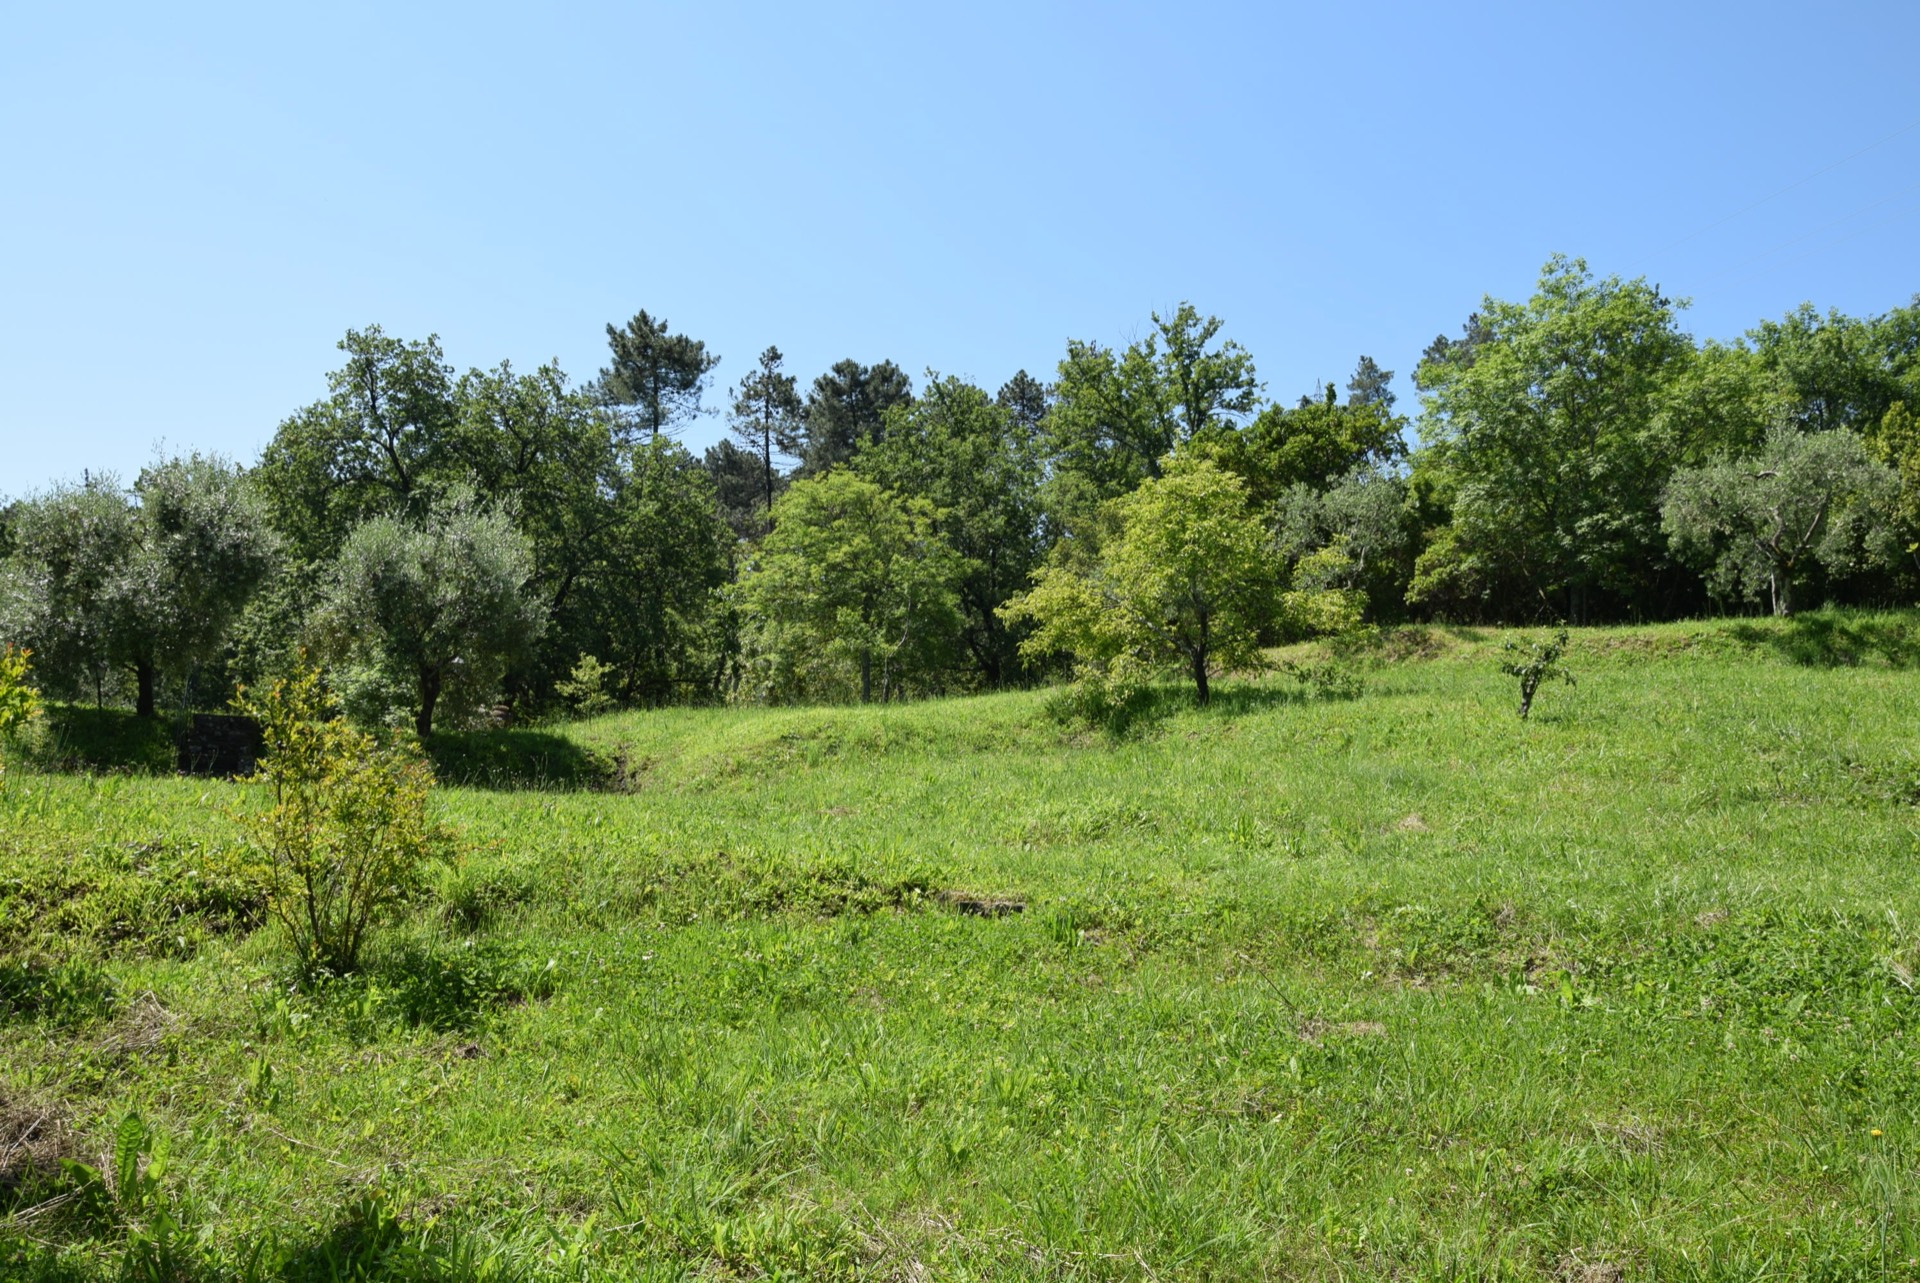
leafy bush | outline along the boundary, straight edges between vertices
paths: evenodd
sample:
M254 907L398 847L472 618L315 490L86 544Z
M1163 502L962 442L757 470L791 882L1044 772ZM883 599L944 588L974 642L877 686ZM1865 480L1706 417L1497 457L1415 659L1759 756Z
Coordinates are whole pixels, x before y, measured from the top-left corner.
M1569 642L1569 634L1563 627L1550 640L1524 644L1508 640L1502 649L1516 657L1502 663L1501 672L1519 679L1521 696L1519 714L1522 719L1528 718L1537 690L1543 681L1555 679L1575 684L1573 674L1560 663Z
M0 651L0 750L12 750L20 734L39 714L39 692L28 682L31 650L17 649L10 644ZM0 788L5 784L6 753L0 751Z
M1353 699L1361 693L1363 686L1362 679L1348 667L1336 661L1315 662L1286 660L1280 663L1279 668L1307 689L1312 695L1327 699Z
M1124 654L1105 665L1080 664L1075 682L1056 691L1045 704L1050 717L1065 725L1101 731L1116 739L1125 738L1153 717L1157 701L1148 670Z
M429 816L428 803L433 773L414 745L396 738L376 739L332 715L314 671L277 682L263 699L249 699L243 691L235 703L261 724L266 750L253 781L267 787L271 806L240 819L272 868L268 908L286 929L303 973L347 974L357 968L362 946L377 916L417 890L425 864L450 855L450 835Z
M615 704L613 697L606 692L606 685L615 670L591 654L582 654L572 669L568 678L555 682L556 693L567 702L577 717L589 718L611 710Z

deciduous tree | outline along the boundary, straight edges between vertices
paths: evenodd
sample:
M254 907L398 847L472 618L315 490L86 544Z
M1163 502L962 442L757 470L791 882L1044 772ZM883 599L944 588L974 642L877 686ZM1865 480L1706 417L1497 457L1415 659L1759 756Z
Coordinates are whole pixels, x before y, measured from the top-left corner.
M796 482L776 502L773 528L740 578L734 595L765 675L767 693L774 698L826 694L851 688L863 703L900 695L939 661L957 626L956 585L962 562L936 530L934 506L924 498L903 498L848 470L838 470Z
M1055 562L1036 573L1032 589L1010 601L1003 611L1010 621L1029 621L1034 629L1022 647L1033 658L1066 652L1088 668L1103 669L1123 658L1155 666L1177 665L1191 677L1200 703L1209 702L1213 673L1257 659L1260 636L1275 610L1277 585L1265 531L1249 505L1244 484L1205 459L1190 459L1109 503L1115 529L1090 567Z

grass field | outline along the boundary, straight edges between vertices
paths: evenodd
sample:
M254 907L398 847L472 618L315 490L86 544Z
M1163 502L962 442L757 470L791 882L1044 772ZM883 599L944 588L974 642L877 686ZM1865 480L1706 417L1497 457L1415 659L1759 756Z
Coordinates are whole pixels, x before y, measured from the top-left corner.
M1285 677L1229 684L1201 711L1169 687L1160 715L1125 742L1061 728L1041 691L877 709L655 711L463 746L473 786L443 796L471 851L381 943L367 974L316 993L294 989L228 810L243 787L163 776L14 773L0 804L0 1268L4 1278L1557 1279L1919 1278L1920 894L1920 617L1827 616L1576 632L1573 687L1549 686L1523 724L1491 630L1403 632L1361 659L1358 698L1316 698Z

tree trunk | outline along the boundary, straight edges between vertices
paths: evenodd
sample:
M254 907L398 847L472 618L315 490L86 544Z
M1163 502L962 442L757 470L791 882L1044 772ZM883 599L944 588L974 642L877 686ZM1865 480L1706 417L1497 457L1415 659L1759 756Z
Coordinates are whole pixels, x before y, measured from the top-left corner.
M770 534L773 527L771 511L774 498L773 489L773 472L771 462L771 425L767 424L763 430L763 469L766 512L766 532Z
M423 742L431 735L433 715L441 690L441 676L436 668L422 668L419 677L419 707L416 714L416 733Z
M1207 660L1204 652L1198 652L1193 655L1191 664L1192 675L1196 685L1198 703L1204 707L1210 700L1210 692Z
M137 687L136 714L142 718L153 718L155 714L155 669L151 663L143 662L135 664Z
M1773 612L1776 617L1789 617L1793 611L1791 576L1789 572L1775 571L1770 578L1773 600Z
M871 702L872 694L872 654L870 649L863 649L861 653L861 702L865 704Z

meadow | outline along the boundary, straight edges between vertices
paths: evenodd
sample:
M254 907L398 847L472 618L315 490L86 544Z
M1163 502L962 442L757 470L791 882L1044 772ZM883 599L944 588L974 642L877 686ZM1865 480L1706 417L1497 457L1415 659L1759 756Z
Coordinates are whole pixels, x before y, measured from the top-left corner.
M1223 683L1205 709L1171 685L1125 739L1060 723L1044 690L872 708L674 709L443 740L441 806L467 851L377 943L364 973L320 987L295 985L231 811L251 804L248 786L135 771L13 771L0 798L0 1273L15 1279L1553 1279L1920 1279L1915 1167L1920 1148L1920 886L1919 616L1826 614L1574 631L1575 686L1550 685L1522 723L1495 629L1398 629L1344 658L1359 691L1317 690L1280 674Z

